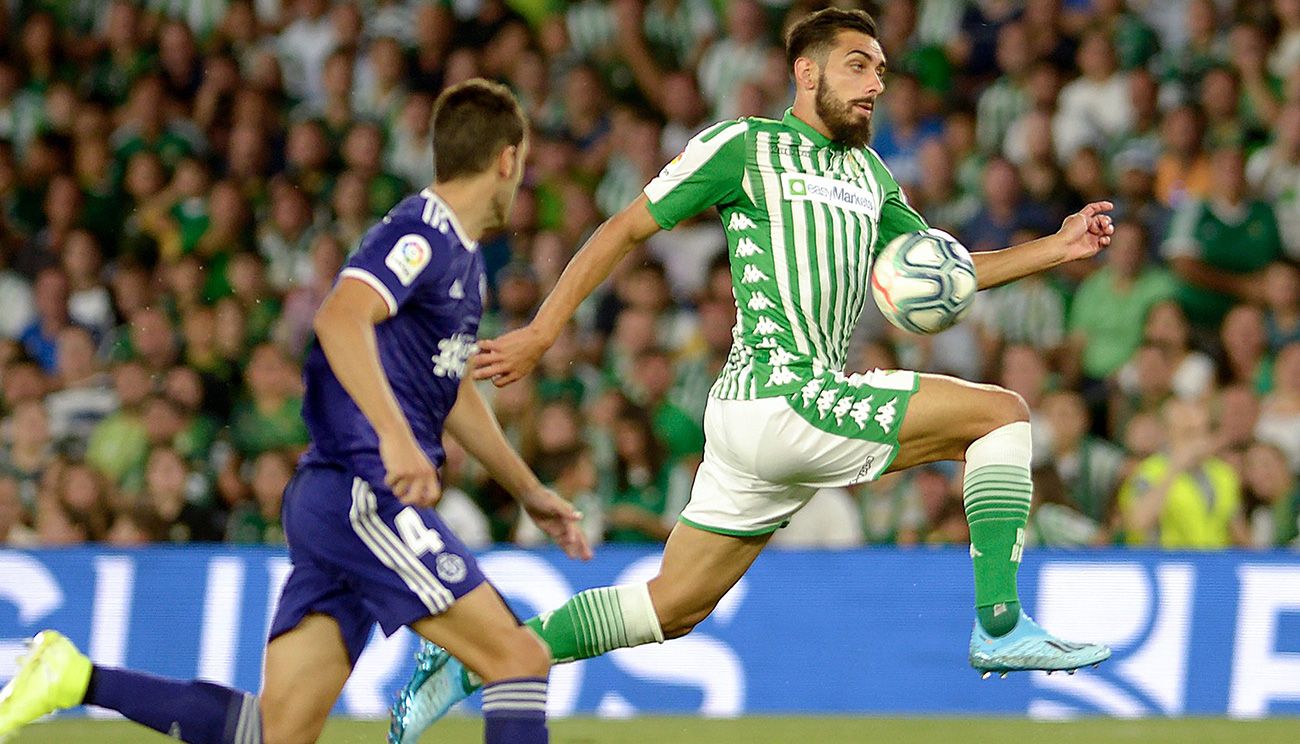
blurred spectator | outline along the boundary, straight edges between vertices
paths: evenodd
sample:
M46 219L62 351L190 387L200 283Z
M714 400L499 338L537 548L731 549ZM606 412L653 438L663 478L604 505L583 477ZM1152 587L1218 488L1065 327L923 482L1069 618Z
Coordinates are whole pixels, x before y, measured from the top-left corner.
M880 120L875 124L877 130L872 139L872 147L887 162L898 183L909 193L920 181L919 150L924 143L939 139L942 134L942 122L925 111L920 83L914 76L904 74L890 76L890 95L881 99L883 105Z
M1036 274L982 293L972 309L969 320L978 330L985 358L996 358L1003 347L1009 344L1030 346L1050 357L1062 350L1065 339L1065 300L1046 274ZM1009 244L1014 244L1034 239L1033 233L1021 231L1013 235Z
M34 303L36 314L31 323L24 329L19 338L29 355L38 362L46 373L53 373L57 364L57 340L60 333L72 324L68 314L69 287L66 275L58 268L46 268L38 274L34 283Z
M1002 151L1004 139L1013 122L1029 109L1028 93L1026 89L1028 73L1034 60L1024 25L1016 21L1001 26L997 35L996 58L1001 75L979 95L977 107L977 138L981 147L990 152Z
M1111 244L1104 256L1105 265L1085 279L1074 294L1069 324L1072 347L1079 356L1079 367L1087 379L1100 381L1117 372L1132 356L1142 342L1144 322L1153 306L1174 296L1175 286L1172 275L1164 268L1147 264L1144 235L1141 228L1134 222L1121 222L1116 225Z
M1287 344L1300 340L1300 267L1292 263L1276 262L1266 270L1263 294L1265 305L1264 319L1269 350L1274 353Z
M1050 545L1098 544L1106 541L1116 493L1122 476L1123 454L1118 447L1089 433L1088 412L1083 398L1075 392L1057 392L1045 397L1043 404L1044 415L1050 423L1052 448L1047 462L1033 471L1037 506L1033 520L1033 529L1039 543Z
M52 434L56 441L73 440L78 451L83 451L95 426L118 407L118 403L109 378L98 361L94 342L89 332L82 328L71 326L62 331L58 340L58 346L55 388L45 399Z
M271 450L258 455L251 465L250 489L252 493L252 500L241 504L232 510L225 527L225 540L232 543L245 544L281 544L285 543L284 532L280 522L282 496L293 474L292 461L281 452Z
M55 452L44 408L38 400L27 400L14 406L12 413L3 421L3 428L0 432L0 475L16 481L19 500L27 509L34 508L43 477L54 462Z
M608 539L612 542L662 542L668 537L675 515L666 514L671 463L655 434L649 413L639 408L628 408L615 419L612 433L616 455L616 489L609 499L606 518Z
M102 280L103 258L98 242L90 232L82 229L75 229L67 236L62 256L62 268L69 282L68 312L70 320L80 326L92 330L97 338L102 337L110 331L115 321L111 295Z
M60 465L55 478L55 497L64 510L86 528L88 540L102 540L106 534L110 523L110 510L114 502L113 490L104 477L93 468L83 463L73 462Z
M1142 341L1144 346L1158 351L1169 371L1171 392L1180 397L1190 399L1201 399L1209 392L1215 377L1214 363L1208 355L1194 348L1192 344L1192 330L1180 306L1174 301L1161 301L1150 307L1143 324ZM1142 377L1152 370L1144 370L1136 357L1121 368L1116 379L1120 389L1130 395L1143 386Z
M1249 158L1247 164L1247 179L1257 194L1270 202L1275 212L1285 253L1292 261L1300 261L1300 101L1293 101L1285 106L1279 114L1274 130L1275 138L1272 143L1258 149Z
M1156 165L1155 193L1162 203L1168 207L1178 209L1191 200L1205 198L1208 194L1214 177L1209 158L1203 147L1204 126L1201 114L1194 106L1183 104L1166 113L1161 129L1161 153Z
M1082 75L1062 88L1059 98L1057 113L1053 122L1053 134L1059 160L1068 161L1079 147L1090 146L1101 147L1128 131L1133 117L1126 75L1119 70L1108 33L1100 28L1084 34L1078 49L1077 64Z
M1120 490L1119 505L1127 543L1137 545L1159 545L1166 548L1220 548L1246 542L1245 526L1241 514L1241 488L1239 476L1227 463L1213 456L1209 411L1203 403L1185 400L1171 400L1163 406L1163 419L1168 435L1168 443L1163 451L1142 461Z
M1297 537L1300 533L1300 480L1289 470L1285 454L1275 446L1267 443L1256 443L1246 451L1244 470L1244 504L1243 511L1249 530L1249 546L1259 548L1296 546Z
M701 89L712 108L715 120L736 117L736 92L744 82L754 80L764 67L766 53L767 33L765 16L761 5L754 0L738 0L728 4L724 23L725 35L709 46L700 59L698 70Z
M1268 341L1263 312L1256 305L1238 305L1228 312L1220 328L1220 345L1223 351L1222 368L1224 381L1228 384L1244 384L1262 394L1272 387Z
M631 397L637 405L645 409L651 416L655 436L666 450L667 462L674 463L690 455L697 455L704 449L704 435L701 421L671 401L670 394L676 376L671 356L663 348L649 348L637 356L633 370Z
M1260 297L1261 270L1282 256L1277 225L1272 208L1265 202L1250 198L1247 194L1242 153L1234 148L1216 151L1213 161L1213 183L1208 199L1189 201L1178 209L1163 249L1180 281L1178 297L1192 322L1200 326L1212 326L1220 322L1235 300L1254 300Z
M9 251L0 243L0 338L12 339L20 337L35 318L32 287L28 280L10 268Z
M31 547L39 544L38 537L28 524L26 516L28 512L20 495L20 485L17 479L8 475L0 475L0 546L16 548Z
M231 417L231 440L236 450L245 457L254 458L270 450L306 447L308 436L301 418L300 382L281 349L271 344L262 344L252 351L247 370L247 387L245 396L237 402Z
M188 499L186 490L190 472L183 458L171 447L155 447L147 456L143 486L138 497L138 502L149 506L166 527L165 540L173 543L210 542L220 541L223 535L221 514Z
M118 402L118 409L100 421L91 432L87 447L86 459L119 486L127 484L129 479L137 479L148 455L148 439L142 419L143 405L152 388L150 376L143 365L135 360L118 363L112 370L114 392Z
M1271 442L1278 446L1286 455L1292 471L1300 473L1300 342L1294 342L1280 349L1275 360L1273 377L1274 387L1261 401L1260 414L1256 429L1256 436L1261 440Z
M538 465L539 469L552 473L549 485L562 498L573 503L582 516L579 525L589 544L598 545L604 541L607 516L599 498L594 491L597 485L597 475L590 451L584 446L579 444L547 455ZM533 547L549 543L549 539L526 514L521 513L515 528L513 540L520 547ZM612 520L612 512L608 517Z
M1220 390L1214 402L1213 412L1216 423L1214 432L1215 454L1241 472L1246 451L1253 443L1260 410L1260 399L1251 386L1236 383Z

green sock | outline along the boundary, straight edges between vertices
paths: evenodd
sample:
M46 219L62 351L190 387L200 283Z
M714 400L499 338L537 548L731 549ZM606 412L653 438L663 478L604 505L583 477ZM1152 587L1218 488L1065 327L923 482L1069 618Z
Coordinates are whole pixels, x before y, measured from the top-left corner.
M1021 613L1016 578L1020 563L1032 490L1028 468L1009 465L985 465L967 471L964 480L964 503L970 530L977 616L981 625L990 635L999 636L1012 631Z
M664 640L657 616L652 606L646 583L597 588L580 592L559 608L530 619L525 624L538 635L549 648L553 663L566 663L601 655L613 649L631 647ZM463 680L468 690L476 689L481 683L476 676L466 670Z

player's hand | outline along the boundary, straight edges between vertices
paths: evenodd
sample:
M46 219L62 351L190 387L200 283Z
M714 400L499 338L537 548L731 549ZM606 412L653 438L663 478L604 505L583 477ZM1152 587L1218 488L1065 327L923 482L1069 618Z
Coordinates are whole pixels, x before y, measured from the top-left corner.
M1114 207L1113 203L1106 201L1089 203L1079 211L1066 218L1057 234L1062 239L1065 249L1065 262L1092 257L1109 244L1114 230L1112 218L1106 213Z
M548 489L543 488L518 498L521 505L539 528L551 538L570 558L586 560L592 558L592 551L580 526L582 514L575 509L572 504Z
M479 352L475 358L474 379L479 380L492 380L497 387L502 387L523 378L530 373L550 344L533 326L528 325L494 339L479 341Z
M440 500L441 492L439 478L436 468L411 435L380 437L380 456L386 472L385 482L402 503L420 507L432 507Z

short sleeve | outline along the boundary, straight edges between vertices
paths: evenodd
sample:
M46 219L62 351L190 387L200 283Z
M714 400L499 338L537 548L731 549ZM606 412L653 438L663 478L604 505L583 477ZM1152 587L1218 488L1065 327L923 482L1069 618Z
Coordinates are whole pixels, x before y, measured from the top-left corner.
M708 128L691 139L683 151L675 158L644 188L650 212L660 227L666 230L710 207L724 205L738 200L742 196L745 161L745 136L748 126L745 121L725 121Z
M881 208L877 239L872 251L873 256L892 240L900 235L930 228L928 224L922 216L911 206L901 188L881 158L873 152L871 156L878 167L875 172L881 186L884 197Z
M420 285L437 277L435 253L444 249L445 238L434 230L408 224L401 226L391 223L382 224L367 234L356 252L348 261L340 273L340 278L351 277L366 283L383 298L388 307L391 318Z

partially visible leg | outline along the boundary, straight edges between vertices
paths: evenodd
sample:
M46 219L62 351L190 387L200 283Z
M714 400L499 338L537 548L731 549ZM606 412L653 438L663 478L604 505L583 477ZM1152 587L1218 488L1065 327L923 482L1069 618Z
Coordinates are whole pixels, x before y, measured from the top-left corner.
M974 567L977 615L983 628L994 637L1008 633L1016 624L1020 608L1016 581L1032 492L1030 476L1031 447L1028 408L1017 394L991 385L980 385L942 376L924 375L908 409L900 432L900 452L890 470L902 469L934 460L965 460L964 503L971 534L971 554Z
M483 706L486 744L544 744L548 740L545 711L550 658L545 648L529 630L521 626L493 588L485 582L461 597L446 612L411 623L411 627L427 639L441 646L459 659L485 681Z
M731 536L702 530L680 522L674 528L665 546L659 574L648 583L649 591L664 637L669 639L684 636L711 613L718 603L745 573L771 538L772 533L749 536Z
M936 460L965 460L964 504L970 529L978 621L971 634L970 663L987 675L1022 670L1070 671L1108 659L1112 651L1103 645L1072 643L1052 636L1021 612L1016 582L1032 492L1030 476L1031 443L1027 407L1017 394L996 387L970 384L956 379L925 375L907 411L900 435L900 454L890 468L897 470Z
M331 710L351 672L352 664L340 627L334 618L323 614L309 614L293 629L275 637L268 645L264 665L264 684L261 696L261 742L268 744L309 744L319 737Z
M65 637L53 630L36 635L13 680L0 693L0 740L47 713L84 704L111 709L140 724L191 744L262 744L257 696L199 680L175 680L129 669L95 666Z

